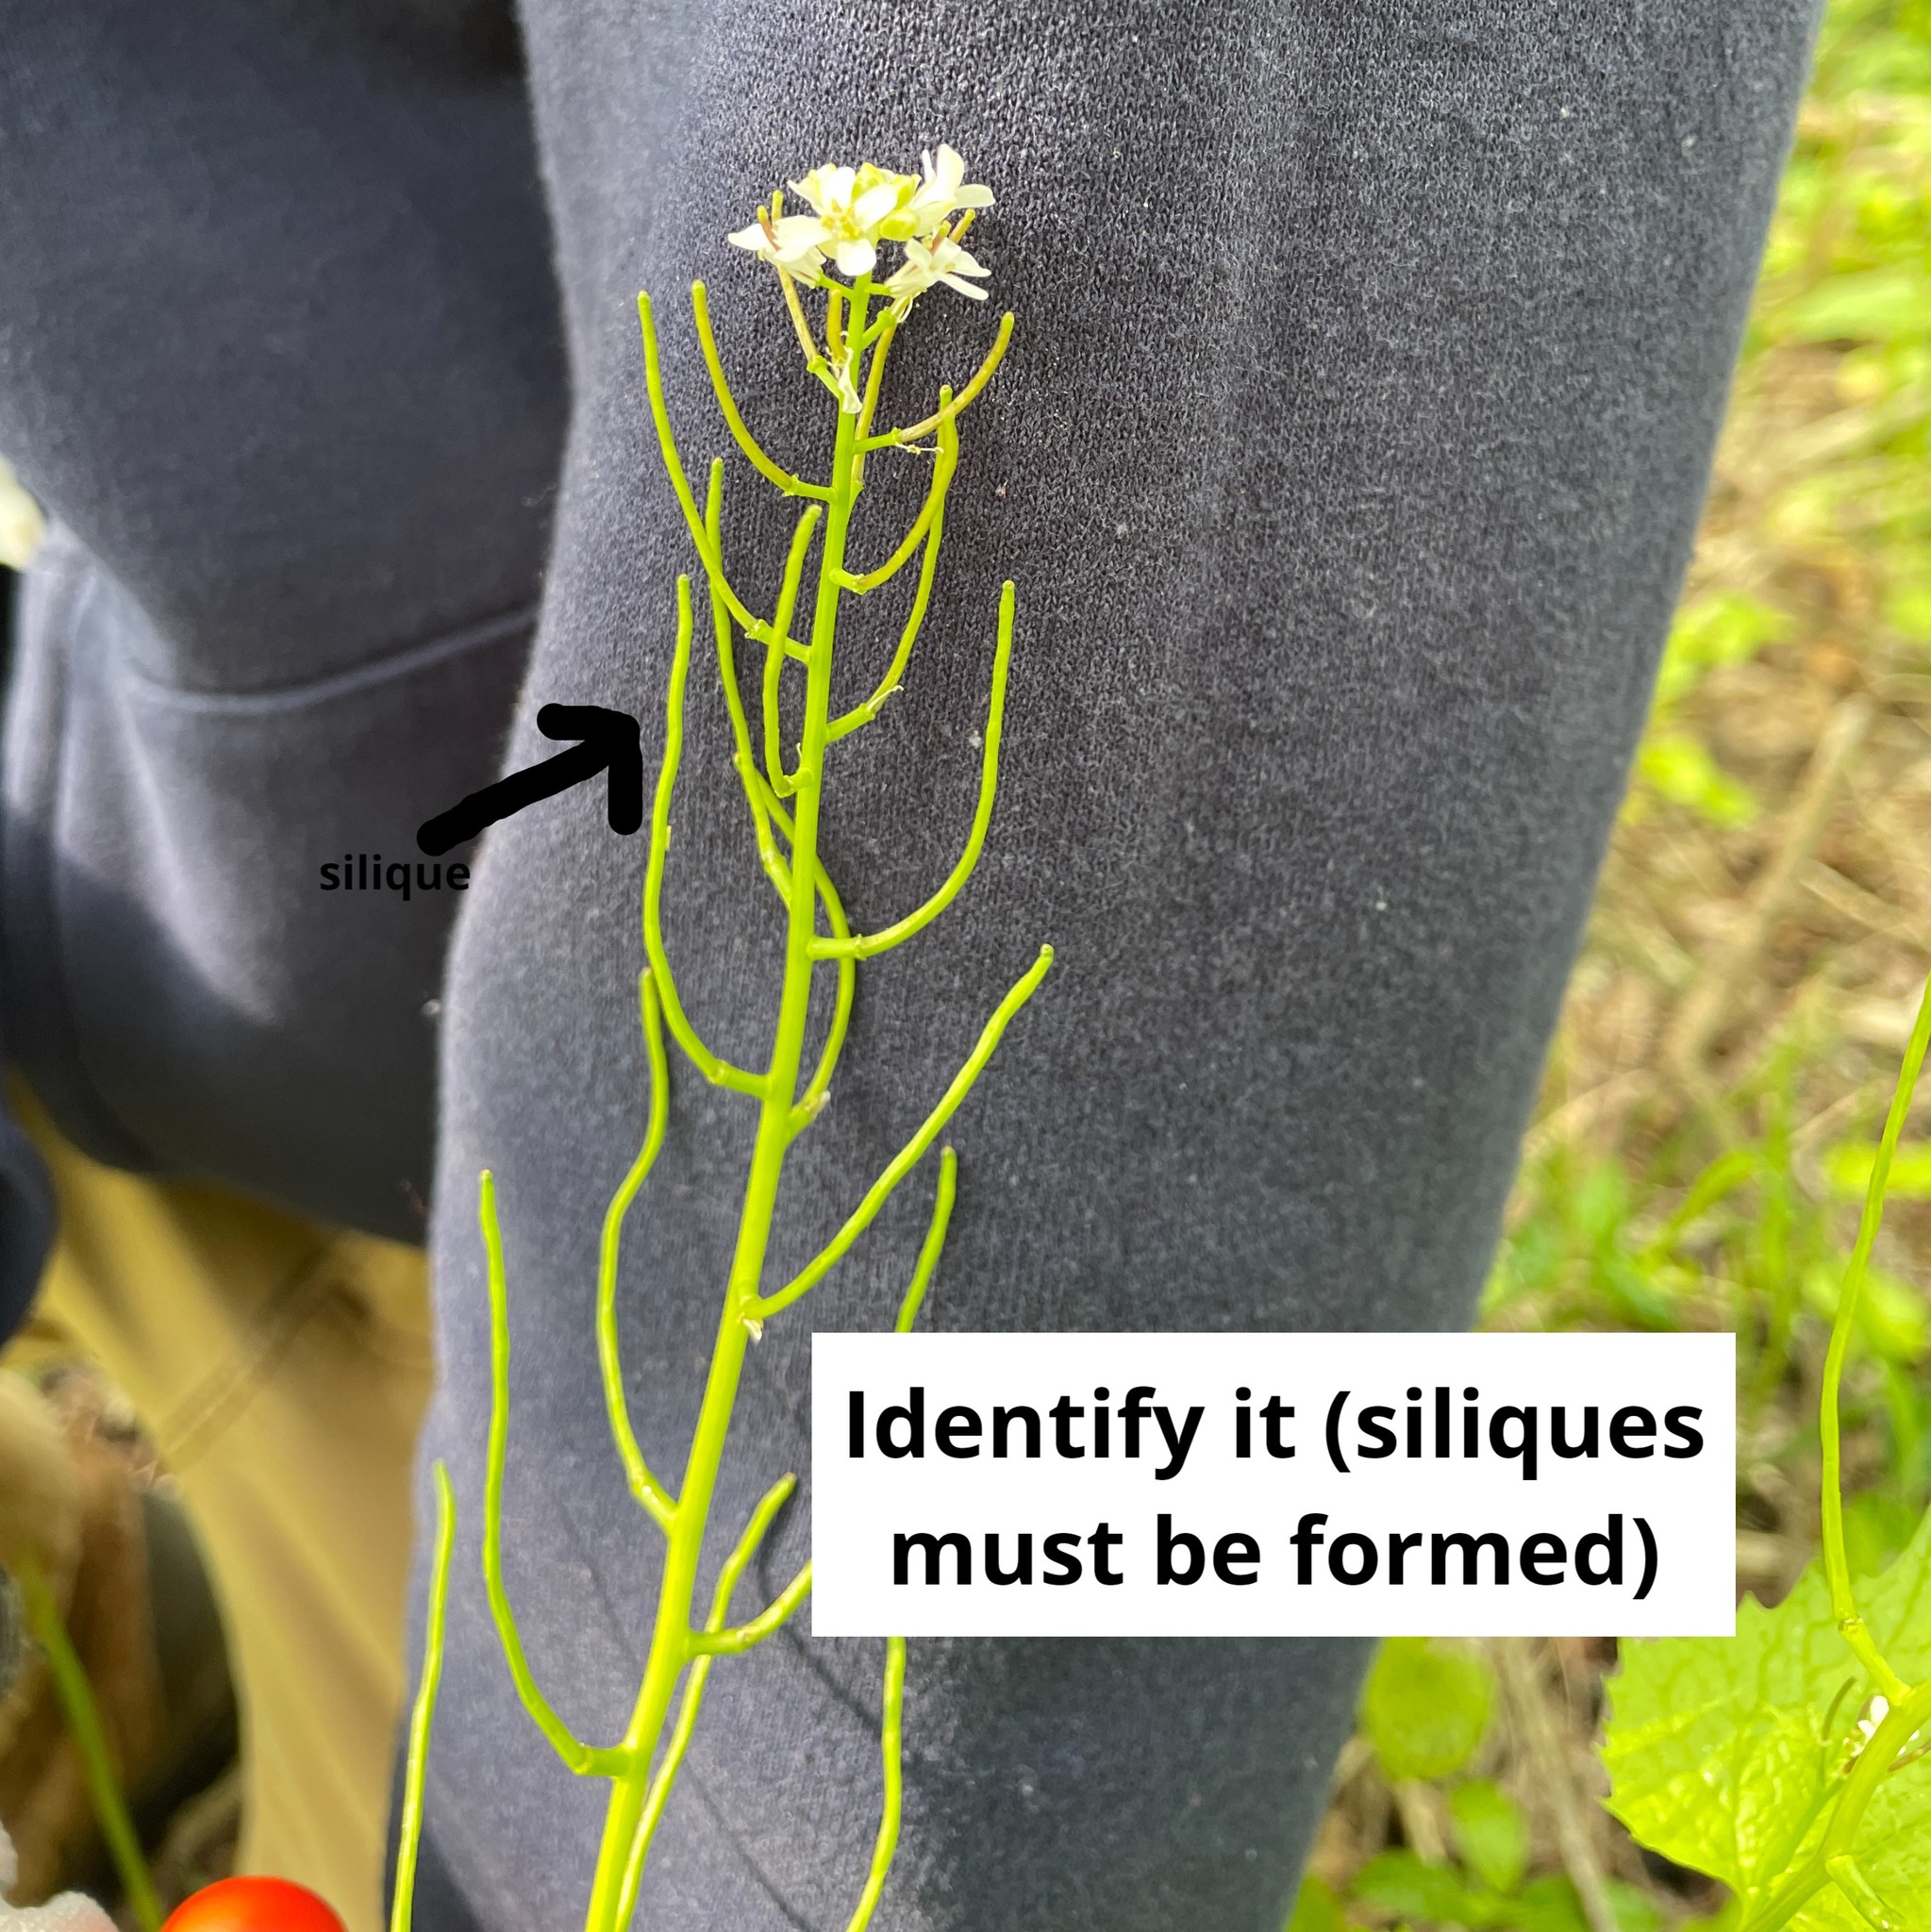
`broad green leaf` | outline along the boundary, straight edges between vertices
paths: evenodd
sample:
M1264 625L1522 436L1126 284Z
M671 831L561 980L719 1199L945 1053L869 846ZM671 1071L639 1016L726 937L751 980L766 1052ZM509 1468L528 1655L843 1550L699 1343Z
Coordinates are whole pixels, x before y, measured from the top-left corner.
M1499 1892L1512 1892L1524 1875L1528 1851L1528 1830L1519 1807L1497 1785L1484 1779L1458 1786L1450 1797L1457 1840L1464 1861L1486 1885Z
M1494 1700L1494 1679L1487 1663L1475 1653L1430 1640L1397 1637L1384 1641L1364 1685L1360 1713L1362 1725L1390 1778L1438 1778L1456 1772L1473 1756L1487 1729Z
M1282 1932L1350 1932L1350 1925L1339 1898L1325 1883L1311 1874L1303 1878L1294 1905Z
M1869 1685L1835 1629L1821 1572L1813 1568L1774 1611L1745 1599L1733 1639L1661 1640L1626 1645L1623 1670L1610 1685L1611 1717L1604 1757L1613 1781L1609 1807L1642 1843L1733 1886L1747 1911L1800 1862L1824 1830ZM1904 1924L1931 1925L1931 1760L1918 1760L1888 1779L1860 1824L1854 1850L1868 1877ZM1931 1673L1931 1514L1880 1579L1860 1586L1860 1607L1873 1636L1901 1674L1912 1683ZM1833 1885L1825 1887L1790 1921L1795 1932L1869 1932L1869 1927Z
M1683 1922L1676 1927L1676 1932L1737 1932L1740 1922L1740 1905L1733 1893L1714 1915Z

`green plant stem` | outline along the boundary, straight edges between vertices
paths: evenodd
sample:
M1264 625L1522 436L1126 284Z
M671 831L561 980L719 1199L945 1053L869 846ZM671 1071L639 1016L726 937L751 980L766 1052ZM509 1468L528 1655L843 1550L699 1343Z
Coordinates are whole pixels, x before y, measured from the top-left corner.
M501 1507L507 1447L509 1344L504 1257L492 1176L483 1174L478 1210L489 1265L492 1350L492 1412L486 1471L485 1579L507 1660L525 1707L571 1771L607 1776L611 1786L585 1932L623 1932L635 1907L644 1859L691 1740L713 1657L743 1653L784 1625L810 1591L809 1563L765 1609L735 1627L726 1624L730 1594L795 1479L767 1491L722 1574L707 1622L696 1628L691 1614L708 1523L747 1349L767 1319L822 1279L936 1138L1052 963L1049 947L998 1006L958 1076L825 1251L774 1298L760 1291L787 1153L826 1098L849 1014L856 958L908 938L947 905L976 863L991 806L1012 623L1012 586L1005 587L979 804L963 858L933 900L882 934L856 942L818 852L826 751L837 737L871 719L902 673L929 594L956 443L953 420L995 369L1011 333L1009 315L977 376L919 432L940 430L941 468L918 527L869 578L847 573L844 558L883 368L897 320L870 324L876 293L867 276L827 297L828 361L817 354L789 277L779 273L810 369L841 399L828 485L807 485L772 462L742 423L724 379L701 289L693 301L707 369L732 435L756 469L790 494L814 496L791 541L774 624L754 618L727 583L722 567L721 467L714 464L700 514L672 434L648 298L640 296L647 390L666 470L707 575L741 780L765 873L786 908L785 962L770 1055L761 1074L729 1064L707 1048L683 1010L665 952L660 909L692 637L691 581L679 578L676 641L666 698L664 750L653 807L641 923L648 963L639 996L651 1073L651 1115L643 1145L606 1214L597 1281L597 1346L610 1428L634 1497L663 1531L667 1546L644 1674L623 1739L606 1749L582 1744L546 1702L530 1671L503 1580ZM696 1425L674 1495L649 1472L624 1403L614 1296L622 1225L661 1146L668 1097L663 1035L667 1031L706 1078L757 1099L758 1115L733 1255ZM841 596L861 594L909 559L922 541L924 551L913 615L880 689L835 729L829 709ZM885 1802L871 1874L851 1927L863 1928L886 1880L899 1828L904 1641L888 1641L884 1724ZM768 651L763 684L765 770L757 771L730 646L732 621ZM900 1323L908 1325L937 1261L956 1186L951 1150L942 1155L938 1203ZM800 1092L814 974L825 962L837 969L833 1018L817 1067ZM792 661L807 672L796 767L785 772L777 746L779 677ZM808 646L792 642L789 625L814 536L819 558ZM832 931L826 940L816 928L821 902Z
M444 1651L447 1599L457 1518L456 1502L445 1463L439 1459L432 1467L438 1503L437 1530L426 1621L424 1660L408 1732L405 1789L399 1823L397 1862L390 1922L391 1932L410 1932L414 1884L420 1846L426 1759Z
M1912 1690L1885 1659L1858 1612L1844 1543L1839 1403L1841 1376L1855 1330L1872 1251L1881 1225L1889 1172L1931 1038L1931 980L1927 980L1906 1052L1867 1189L1856 1239L1840 1291L1825 1362L1820 1404L1820 1427L1823 1454L1822 1501L1823 1561L1839 1631L1891 1704L1900 1704Z
M902 1732L906 1642L903 1636L886 1639L881 1745L883 1793L881 1819L867 1879L847 1927L847 1932L864 1932L876 1907L895 1855L902 1814Z
M1931 1683L1925 1683L1890 1707L1859 1753L1818 1849L1742 1925L1740 1932L1774 1932L1790 1919L1808 1898L1832 1880L1829 1865L1850 1854L1857 1825L1876 1789L1890 1771L1898 1754L1919 1728L1931 1720Z
M941 1149L940 1174L928 1229L894 1325L896 1333L909 1333L914 1325L943 1248L956 1196L957 1181L957 1159L954 1150L949 1145Z
M709 1655L697 1657L685 1678L683 1698L669 1743L650 1785L623 1879L616 1923L626 1926L632 1915L649 1847L694 1732L713 1658ZM705 1628L708 1633L723 1629L737 1585L776 1513L796 1488L796 1474L788 1473L760 1501L738 1544L722 1570Z
M791 1112L798 1093L814 963L818 869L817 849L832 660L845 546L855 497L853 474L858 438L857 414L840 410L808 653L804 723L794 794L784 974L771 1058L760 1084L758 1123L741 1207L739 1233L696 1430L667 1532L668 1548L644 1680L621 1748L631 1757L631 1770L614 1779L585 1932L619 1932L617 1911L646 1798L648 1771L678 1681L694 1652L691 1613L703 1542L751 1329L787 1151L793 1137Z
M1015 316L1009 311L1004 315L993 345L979 368L957 396L941 404L941 409L919 423L867 440L866 449L907 444L937 430L942 421L956 418L981 393L1003 358L1011 339Z
M733 437L742 453L757 470L787 495L824 499L830 492L826 486L812 484L783 469L763 451L744 423L723 370L710 321L706 285L701 280L693 283L691 292L694 319L702 351L721 411Z
M888 1166L830 1242L787 1285L755 1304L754 1313L760 1323L793 1304L818 1284L845 1254L944 1128L990 1060L1012 1017L1026 1004L1053 964L1054 950L1043 945L1029 971L1014 985L990 1017L971 1055L926 1120Z
M638 1156L607 1209L600 1246L596 1325L599 1363L608 1424L634 1499L661 1527L668 1524L672 1501L645 1461L632 1427L623 1395L616 1326L615 1296L623 1222L654 1164L664 1140L668 1119L669 1075L658 1001L649 969L640 975L640 1021L646 1047L651 1085L650 1112L644 1140Z
M52 1590L35 1560L27 1557L17 1569L30 1634L45 1655L56 1691L80 1756L97 1820L130 1907L145 1932L158 1932L163 1915L133 1823L120 1786L118 1773L87 1674L70 1640Z

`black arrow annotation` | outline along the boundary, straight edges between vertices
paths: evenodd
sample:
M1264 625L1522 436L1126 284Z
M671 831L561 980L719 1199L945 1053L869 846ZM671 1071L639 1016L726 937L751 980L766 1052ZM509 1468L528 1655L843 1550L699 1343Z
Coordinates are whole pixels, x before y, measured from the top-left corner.
M612 831L626 835L638 832L642 823L642 772L639 722L627 713L594 706L546 704L537 712L538 730L550 739L582 741L572 748L466 796L457 806L425 821L416 832L418 847L428 857L438 857L479 835L488 825L608 771L607 818Z

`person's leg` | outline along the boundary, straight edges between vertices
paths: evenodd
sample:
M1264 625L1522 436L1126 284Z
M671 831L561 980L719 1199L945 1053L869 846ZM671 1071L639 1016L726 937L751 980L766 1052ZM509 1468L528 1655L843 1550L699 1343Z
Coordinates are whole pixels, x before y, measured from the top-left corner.
M59 526L25 581L12 643L0 780L0 1034L69 1139L116 1166L221 1180L311 1215L423 1241L433 1133L434 1002L456 894L389 878L420 821L492 777L529 640L563 424L562 346L513 18L507 0L217 0L183 9L128 0L0 1L0 448ZM14 1317L32 1245L15 1214L0 1231L0 1312ZM329 890L345 854L381 855L384 890Z
M1020 615L999 805L978 876L937 927L867 970L831 1105L791 1157L772 1279L824 1241L949 1080L994 1002L1049 939L1060 960L956 1124L960 1195L927 1318L941 1329L1424 1329L1468 1319L1686 557L1808 47L1809 1L1440 5L601 7L527 0L526 26L579 394L541 631L510 761L541 755L532 717L545 701L620 706L660 745L675 575L695 566L651 439L636 333L635 291L657 297L672 405L693 470L727 443L711 409L683 291L704 275L745 412L784 462L824 463L770 273L723 243L773 187L828 158L900 166L944 139L999 195L971 242L1020 326L1006 368L966 424L934 614L902 697L836 758L823 850L859 928L895 915L942 878L964 837L1000 578L1018 579ZM444 1373L429 1432L475 1523L489 1399L487 1317L474 1176L487 1163L500 1188L515 1344L507 1518L509 1580L539 1679L583 1736L621 1732L646 1645L660 1551L606 1441L591 1325L598 1222L641 1137L648 1090L635 1015L641 851L578 797L529 810L491 833L452 961L434 1249ZM989 1932L1260 1932L1277 1925L1351 1704L1361 1647L1296 1642L970 1642L910 1646L905 1839L878 1924ZM723 1663L644 1886L647 1924L744 1932L842 1925L863 1874L878 1809L876 1643L813 1641L800 1621L743 1661ZM601 1825L602 1789L560 1770L520 1710L470 1564L458 1568L429 1807L437 1857L491 1932L579 1919ZM677 1067L670 1139L627 1231L621 1295L627 1378L645 1454L674 1478L691 1435L741 1183L752 1109ZM737 794L714 675L694 673L665 920L694 1019L717 1049L756 1063L769 1040L777 951ZM807 1332L889 1326L917 1248L929 1185L913 1184L823 1289L752 1350L713 1524L713 1565L766 1484L807 1460ZM992 317L940 291L907 328L888 407L916 409L978 360ZM741 579L773 584L789 522L734 457L724 497L725 549ZM881 554L924 472L875 458L861 555ZM864 608L841 643L856 693L889 656L894 618ZM794 1506L757 1569L767 1595L806 1549L807 1510Z

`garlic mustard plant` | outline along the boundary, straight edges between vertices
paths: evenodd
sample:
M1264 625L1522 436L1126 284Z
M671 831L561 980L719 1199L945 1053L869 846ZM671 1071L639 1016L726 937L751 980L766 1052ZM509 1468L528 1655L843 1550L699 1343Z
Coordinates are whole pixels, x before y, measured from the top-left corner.
M639 298L649 403L667 476L701 568L749 832L787 924L782 981L764 1065L739 1067L712 1052L696 1033L677 991L660 916L694 626L692 577L678 578L675 636L643 891L640 1013L651 1090L645 1140L603 1220L594 1331L610 1432L634 1501L667 1541L652 1639L633 1710L616 1741L593 1746L572 1734L535 1683L504 1583L501 1507L508 1442L509 1338L504 1257L491 1174L482 1174L480 1210L491 1307L493 1398L484 1501L483 1574L507 1662L526 1710L565 1766L610 1786L586 1932L615 1932L630 1924L655 1831L677 1782L715 1661L745 1653L783 1626L809 1594L808 1562L769 1606L734 1623L733 1595L797 1479L788 1473L762 1496L699 1606L706 1531L747 1348L829 1274L939 1139L1053 960L1045 946L992 1012L955 1078L822 1251L790 1280L768 1286L766 1259L786 1156L824 1108L843 1049L858 966L922 933L966 887L983 849L995 796L1016 609L1012 582L1000 594L976 808L953 871L924 903L875 932L854 932L819 851L827 779L841 745L874 723L905 678L931 601L963 412L990 380L1009 343L1014 317L1005 314L977 372L916 423L881 430L875 423L888 355L920 297L941 285L978 301L986 271L958 242L990 191L967 181L961 157L942 145L914 177L875 167L820 166L791 187L812 212L786 214L781 192L728 240L774 270L810 377L823 385L838 413L829 476L821 482L791 475L751 435L725 379L703 282L691 288L694 325L719 409L738 450L765 482L802 505L770 615L759 615L723 568L724 458L712 460L701 506L673 434L650 297ZM700 1414L675 1487L649 1467L628 1416L620 1362L616 1297L622 1228L664 1141L670 1094L668 1037L702 1076L756 1105L758 1119ZM934 459L918 515L876 568L855 567L850 543L869 458L916 447ZM918 560L907 610L882 676L861 702L833 712L833 674L848 610ZM905 1642L887 1641L883 1689L881 1825L849 1926L860 1932L879 1900L898 1839ZM423 1683L412 1727L399 1872L413 1869L455 1505L439 1468L441 1520ZM941 1147L932 1216L896 1324L910 1328L939 1260L957 1189L955 1155ZM820 974L831 976L829 1025L813 1065L806 1066L807 1008ZM763 654L749 706L737 658L741 640ZM408 1883L398 1884L393 1927L408 1932ZM884 247L902 252L891 274L877 275ZM815 558L808 611L800 596Z

